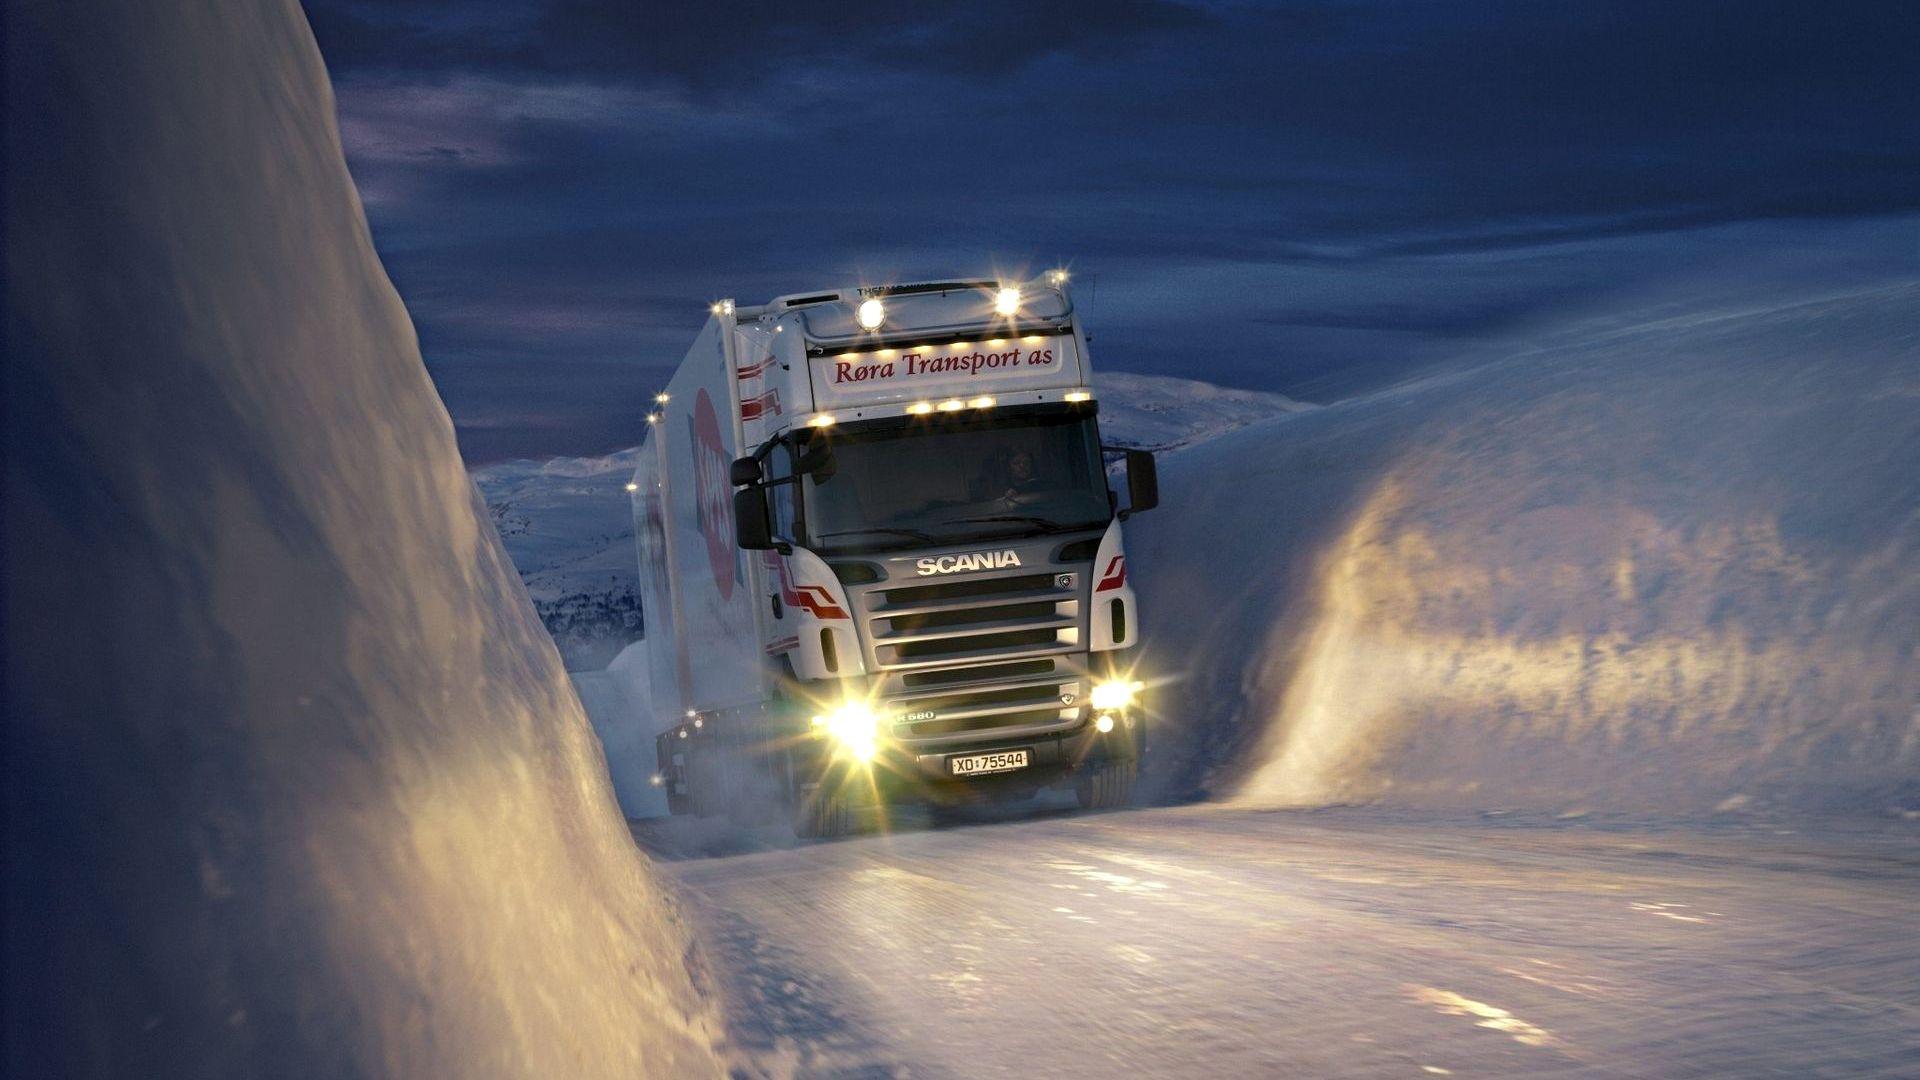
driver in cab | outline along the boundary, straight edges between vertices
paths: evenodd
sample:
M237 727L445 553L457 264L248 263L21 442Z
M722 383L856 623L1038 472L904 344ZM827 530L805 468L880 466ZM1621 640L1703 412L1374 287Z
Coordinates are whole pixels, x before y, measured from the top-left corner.
M1020 449L1011 452L997 463L997 467L991 468L976 487L976 499L1009 501L1016 500L1022 496L1042 492L1047 487L1037 474L1033 455L1028 450Z

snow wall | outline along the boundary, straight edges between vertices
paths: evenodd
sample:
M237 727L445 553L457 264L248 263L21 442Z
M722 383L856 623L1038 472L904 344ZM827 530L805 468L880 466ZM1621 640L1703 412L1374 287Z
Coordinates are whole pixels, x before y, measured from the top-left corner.
M1384 394L1254 426L1163 460L1164 504L1129 528L1154 671L1180 674L1162 690L1154 781L1162 798L1234 795L1255 806L1374 802L1453 807L1697 814L1738 808L1875 812L1920 807L1920 284L1903 282L1822 300L1585 325L1544 346Z
M665 791L650 784L656 770L655 727L651 705L650 675L644 640L628 644L603 671L573 672L569 676L602 746L609 774L622 812L630 820L668 815Z
M6 1072L13 1076L166 1075L672 1076L717 1074L717 1018L683 928L622 825L595 738L465 473L403 307L380 266L340 152L324 65L295 3L171 4L31 0L7 5L6 22Z

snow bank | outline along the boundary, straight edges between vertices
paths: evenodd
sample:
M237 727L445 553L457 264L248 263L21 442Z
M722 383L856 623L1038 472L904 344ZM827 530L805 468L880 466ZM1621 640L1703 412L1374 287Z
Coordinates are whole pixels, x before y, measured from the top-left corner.
M1157 669L1185 673L1164 695L1160 781L1172 795L1233 792L1256 805L1376 800L1417 804L1682 812L1765 806L1876 811L1920 802L1920 284L1903 283L1836 298L1615 325L1586 338L1236 433L1165 459L1164 505L1129 531Z
M664 790L654 787L649 780L657 770L654 737L661 725L652 714L645 641L629 644L603 671L577 672L570 676L589 719L602 744L607 765L622 812L627 818L637 819L667 815L668 811Z
M1275 393L1219 386L1199 380L1095 370L1094 383L1099 396L1101 435L1106 444L1168 450L1200 442L1275 416L1309 410L1315 407Z
M690 968L689 940L618 816L595 739L459 462L451 426L424 372L407 316L378 263L340 155L322 62L295 4L167 5L26 0L6 11L6 834L5 1034L8 1075L191 1075L666 1076L715 1074L716 1014Z

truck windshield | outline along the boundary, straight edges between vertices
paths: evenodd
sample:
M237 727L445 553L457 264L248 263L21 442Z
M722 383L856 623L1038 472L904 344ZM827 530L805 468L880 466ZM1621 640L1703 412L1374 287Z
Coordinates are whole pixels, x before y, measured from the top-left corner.
M886 428L812 434L831 441L831 467L809 473L805 480L805 522L810 546L824 554L884 550L1034 533L1087 529L1104 525L1112 516L1094 419L1084 414L1058 413L985 419L934 417Z

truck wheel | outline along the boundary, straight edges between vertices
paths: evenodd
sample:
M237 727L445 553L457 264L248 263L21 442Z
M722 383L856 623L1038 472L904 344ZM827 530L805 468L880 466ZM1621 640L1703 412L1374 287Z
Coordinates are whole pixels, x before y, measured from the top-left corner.
M852 824L851 810L844 796L836 794L827 794L817 787L803 790L795 824L795 832L801 839L830 838L843 836L851 832Z
M1088 809L1106 809L1126 806L1131 800L1137 774L1137 764L1133 762L1108 762L1086 770L1076 779L1075 790L1080 807Z

